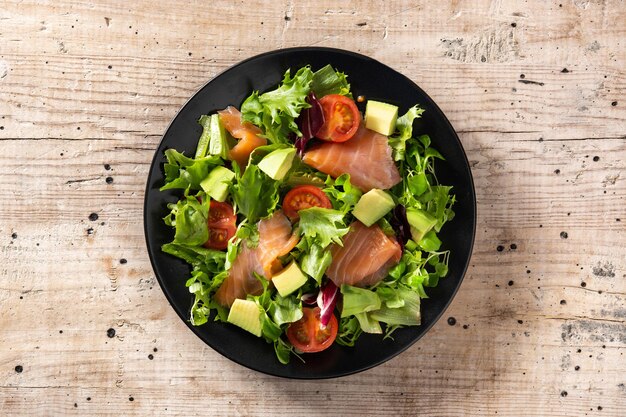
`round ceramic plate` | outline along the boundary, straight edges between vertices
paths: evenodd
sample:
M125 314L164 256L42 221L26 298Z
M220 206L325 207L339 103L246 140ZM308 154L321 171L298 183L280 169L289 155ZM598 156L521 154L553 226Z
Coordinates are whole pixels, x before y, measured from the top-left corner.
M169 302L180 317L194 333L215 350L230 359L251 369L276 376L307 379L336 377L355 373L378 365L401 353L426 333L440 317L451 301L461 283L471 255L475 232L475 196L470 168L462 146L451 124L430 97L412 81L392 69L369 57L342 50L323 48L292 48L265 53L246 60L230 68L207 83L182 107L166 131L152 161L147 183L144 206L144 223L148 252L157 278ZM436 173L441 184L452 185L457 200L454 220L446 224L439 235L443 243L443 248L451 251L448 276L440 281L438 287L427 289L429 298L422 301L422 326L398 329L390 340L378 335L363 334L354 347L344 347L336 344L321 353L303 355L304 363L293 356L288 366L281 364L275 356L273 346L233 325L212 321L196 328L189 323L189 314L192 298L184 283L190 275L190 268L184 261L161 252L161 245L173 239L173 230L161 221L167 212L167 203L176 201L180 195L180 190L160 192L159 187L163 185L164 150L171 148L193 155L202 129L197 122L201 115L212 113L229 105L239 106L253 90L265 91L277 87L288 67L294 72L302 66L310 65L314 71L327 64L346 73L355 97L359 95L397 105L400 115L417 102L426 110L414 126L414 135L429 134L434 147L445 157L445 161L436 161Z

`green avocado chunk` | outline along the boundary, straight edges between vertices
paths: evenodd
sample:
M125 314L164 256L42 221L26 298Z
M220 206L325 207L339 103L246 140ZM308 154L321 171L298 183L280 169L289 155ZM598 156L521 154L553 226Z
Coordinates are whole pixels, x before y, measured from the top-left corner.
M375 223L395 207L395 203L392 197L384 191L379 189L373 189L361 196L353 211L353 215L366 226L369 227Z
M387 136L391 135L395 130L398 113L398 107L393 105L373 100L369 100L366 105L365 120L365 127Z
M227 168L221 166L217 166L211 171L205 179L201 181L200 186L210 197L219 202L223 202L227 199L229 185L235 177L235 173Z
M409 224L412 237L415 242L419 242L435 225L437 223L437 219L428 213L428 212L415 208L410 207L406 209L407 220Z
M263 158L257 166L270 177L275 180L282 180L291 168L296 152L296 148L285 148L281 149L278 149L270 153Z
M287 267L277 274L272 277L272 282L280 295L284 297L290 294L298 289L307 282L307 277L301 270L295 261L292 261Z
M259 337L261 336L262 332L261 317L261 313L255 301L250 300L236 299L231 307L228 316L227 321Z

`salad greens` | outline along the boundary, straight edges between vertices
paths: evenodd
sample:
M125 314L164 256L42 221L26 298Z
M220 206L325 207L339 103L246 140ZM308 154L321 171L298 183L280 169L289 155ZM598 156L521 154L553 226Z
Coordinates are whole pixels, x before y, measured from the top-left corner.
M352 211L364 192L352 184L348 172L335 178L311 168L296 157L285 178L275 181L258 167L262 157L277 149L292 147L295 137L303 136L298 127L298 119L303 110L311 107L307 98L312 92L318 97L334 94L353 97L346 75L328 65L314 72L307 65L293 74L287 70L279 87L264 93L253 91L241 106L242 120L259 127L269 144L252 150L247 166L241 167L229 160L229 150L235 142L225 130L216 114L203 116L198 120L203 130L193 159L173 149L165 150L164 183L160 190L183 189L180 199L169 204L164 222L175 229L173 241L162 246L162 251L190 263L192 273L185 283L194 298L190 314L191 324L200 325L210 320L227 321L228 309L213 299L245 245L252 250L259 245L258 221L271 217L281 206L281 202L288 191L297 185L313 185L320 188L330 201L332 208L314 207L301 210L293 229L300 240L292 250L278 259L283 266L294 260L309 278L303 286L285 297L281 296L263 275L254 274L263 289L259 294L246 296L259 307L262 338L273 344L279 362L287 363L296 349L284 336L286 329L303 318L303 300L316 296L327 280L325 274L332 262L331 248L343 245L343 240L355 218ZM420 325L420 300L428 297L427 288L436 286L448 271L449 252L441 249L442 243L438 236L444 224L453 218L455 198L451 187L438 184L433 161L444 157L431 146L429 135L414 135L413 124L425 111L416 104L398 118L388 144L402 180L388 191L398 208L377 221L377 225L387 236L395 234L403 250L400 259L381 281L368 288L341 285L337 343L353 347L362 333L384 334L388 338L399 327ZM226 199L234 210L236 229L223 251L202 246L211 238L211 199L206 193L221 183L227 188ZM422 235L410 234L405 216L407 211L418 210L434 220ZM201 184L216 167L230 174L205 190Z

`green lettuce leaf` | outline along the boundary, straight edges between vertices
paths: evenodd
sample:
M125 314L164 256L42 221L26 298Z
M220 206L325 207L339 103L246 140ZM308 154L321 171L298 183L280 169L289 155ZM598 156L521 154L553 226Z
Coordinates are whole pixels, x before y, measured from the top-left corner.
M256 90L242 103L241 110L243 120L253 123L262 129L266 138L272 143L289 143L288 134L293 133L302 137L295 120L303 109L310 107L306 100L310 90L310 85L314 74L308 66L299 69L292 79L290 70L286 71L282 83L277 89L261 94Z
M341 237L348 233L350 227L346 227L343 219L345 215L341 212L336 210L316 207L305 209L298 212L300 217L299 226L302 234L307 237L314 239L317 244L322 248L326 248L332 242L342 245Z
M208 232L207 221L209 208L208 199L204 198L205 204L201 203L197 196L187 196L175 203L167 204L171 211L164 219L166 224L175 227L175 233L174 242L183 244L189 246L195 246L204 244L208 239Z
M334 70L332 66L329 64L316 71L313 75L311 85L311 89L318 98L331 94L338 94L350 97L352 96L350 90L350 85L347 81L347 78L345 74Z
M164 164L165 179L165 183L160 189L161 191L171 189L185 189L189 188L195 190L200 190L200 183L208 174L213 168L219 165L223 165L222 159L217 156L212 156L195 159L187 157L183 154L173 149L169 149L164 152L168 162Z
M255 223L260 219L269 216L275 209L279 201L278 188L279 183L272 179L259 169L257 165L249 165L241 176L233 186L232 195L238 211L246 217L249 223Z
M344 284L339 288L343 296L343 305L341 313L342 318L361 313L377 310L381 308L381 301L377 294L373 291Z
M323 276L332 261L332 257L329 248L325 249L314 241L314 239L305 237L298 242L298 247L303 255L299 259L299 264L302 271L316 280L318 284L320 284Z

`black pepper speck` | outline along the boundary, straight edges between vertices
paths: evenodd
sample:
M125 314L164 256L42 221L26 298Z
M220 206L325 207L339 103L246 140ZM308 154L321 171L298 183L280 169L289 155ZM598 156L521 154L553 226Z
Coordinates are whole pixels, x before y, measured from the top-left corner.
M91 213L88 218L89 218L90 221L94 221L98 220L99 217L97 213Z
M563 397L566 397L568 395L567 391L561 391L561 394L559 394Z
M566 305L567 301L566 303L566 300L562 299L564 300L560 300L560 304L562 305Z
M127 263L127 259L123 258L122 258L119 260L120 264L125 264Z
M113 177L109 177L111 176L107 177L106 178L105 180L107 184L109 184L113 183L114 179L113 181Z
M584 287L582 288L586 287L587 283L586 285L586 281L585 283L584 281L580 283L581 287Z
M18 373L22 373L23 371L23 367L22 365L19 365L15 366L15 372Z
M149 360L153 360L154 358L155 357L151 354L149 354L148 357Z
M450 317L447 319L447 323L451 326L454 326L456 323L456 319L454 317Z
M594 156L593 159L594 162L598 162L600 159L600 157L598 156Z
M514 243L510 245L510 249L512 250L516 250L517 249L517 245Z
M130 400L131 402L135 400L134 399L131 395L129 398L129 402Z
M512 280L511 279L508 283L509 286L513 286L514 285L514 281Z
M107 335L109 338L113 338L114 337L116 333L115 329L111 328L110 327L107 331Z
M567 239L568 237L568 233L564 231L563 230L560 234L560 237L563 239Z
M498 252L502 252L504 250L504 246L500 245L498 245L496 249Z
M16 239L18 237L17 233L13 232L15 233L12 233L11 237L13 238L11 239Z
M104 168L105 170L109 170L111 169L111 165L109 164L104 164Z

